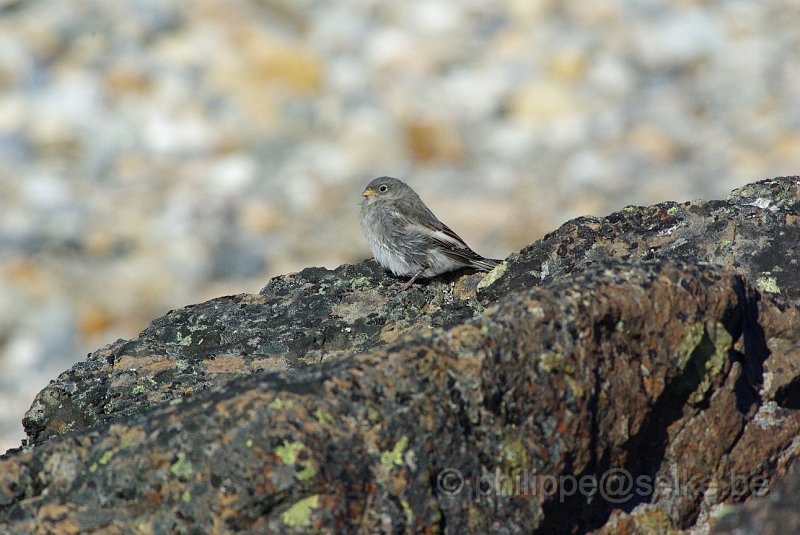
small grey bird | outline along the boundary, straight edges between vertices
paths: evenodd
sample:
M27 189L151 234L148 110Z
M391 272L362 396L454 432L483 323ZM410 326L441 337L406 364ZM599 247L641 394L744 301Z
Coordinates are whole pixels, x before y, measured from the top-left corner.
M499 264L501 260L487 259L474 252L460 237L434 215L412 188L399 179L388 177L379 177L370 182L362 194L364 200L361 205L360 221L371 251L379 264L396 275L412 277L401 288L408 289L418 277L428 278L461 268L468 267L487 272Z

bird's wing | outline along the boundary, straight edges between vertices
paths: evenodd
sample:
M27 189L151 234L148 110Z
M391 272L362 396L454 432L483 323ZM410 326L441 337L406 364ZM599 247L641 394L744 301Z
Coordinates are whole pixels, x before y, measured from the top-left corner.
M475 263L484 260L484 258L472 250L455 232L442 222L437 220L435 227L431 228L417 223L411 223L410 226L430 245L434 246L447 255L457 261L464 263L464 265L471 265Z

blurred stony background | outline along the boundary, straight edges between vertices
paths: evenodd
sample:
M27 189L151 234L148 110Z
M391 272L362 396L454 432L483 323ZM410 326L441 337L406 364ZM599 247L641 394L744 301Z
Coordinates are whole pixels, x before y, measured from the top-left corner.
M314 265L331 267L370 256L356 219L361 189L372 176L388 174L407 179L435 211L483 255L502 257L581 213L602 215L629 204L719 197L748 181L800 171L800 4L793 0L744 1L634 0L611 2L409 0L404 2L345 0L178 1L150 0L0 0L0 407L0 451L20 444L22 414L40 387L86 353L120 337L130 337L168 309L224 294L257 291L271 276Z

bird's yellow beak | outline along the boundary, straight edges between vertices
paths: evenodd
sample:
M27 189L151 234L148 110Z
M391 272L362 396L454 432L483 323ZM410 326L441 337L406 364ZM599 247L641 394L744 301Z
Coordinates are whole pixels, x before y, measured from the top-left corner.
M369 188L360 194L364 197L368 197L378 194L376 193L378 192L373 189Z

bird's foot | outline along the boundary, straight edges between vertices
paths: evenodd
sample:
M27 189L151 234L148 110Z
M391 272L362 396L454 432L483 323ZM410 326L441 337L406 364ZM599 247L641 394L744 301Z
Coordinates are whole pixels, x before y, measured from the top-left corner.
M412 276L412 278L401 286L401 291L409 289L420 275L428 268L423 268Z

